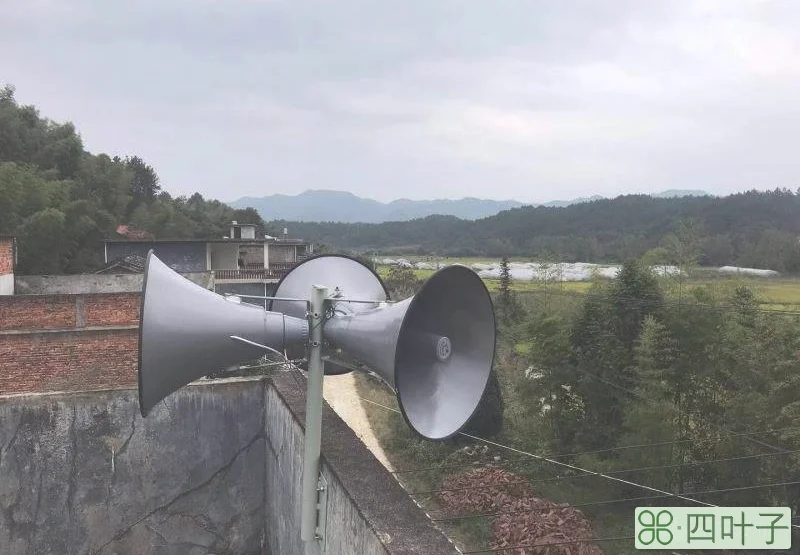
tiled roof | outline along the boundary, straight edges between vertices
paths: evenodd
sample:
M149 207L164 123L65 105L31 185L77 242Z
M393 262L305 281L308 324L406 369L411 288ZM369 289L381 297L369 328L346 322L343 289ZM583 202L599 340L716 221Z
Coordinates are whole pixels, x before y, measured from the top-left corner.
M121 273L143 273L144 271L146 261L144 257L135 254L131 254L108 263L101 269L95 272L98 274Z

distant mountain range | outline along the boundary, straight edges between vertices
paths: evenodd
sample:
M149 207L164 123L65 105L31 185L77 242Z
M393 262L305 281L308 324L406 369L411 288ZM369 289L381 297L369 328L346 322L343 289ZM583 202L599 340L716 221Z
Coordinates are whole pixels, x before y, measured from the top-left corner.
M500 212L531 204L512 200L495 200L474 198L425 200L419 201L400 199L386 203L371 199L360 197L348 192L327 190L308 190L297 195L276 194L262 197L244 197L227 204L234 208L255 208L265 221L279 220L313 222L377 223L392 221L406 221L433 215L448 215L467 220L474 220L492 216ZM602 195L570 200L555 200L541 204L541 206L560 207L603 199ZM695 190L671 190L651 195L660 198L687 196L706 196L706 192Z

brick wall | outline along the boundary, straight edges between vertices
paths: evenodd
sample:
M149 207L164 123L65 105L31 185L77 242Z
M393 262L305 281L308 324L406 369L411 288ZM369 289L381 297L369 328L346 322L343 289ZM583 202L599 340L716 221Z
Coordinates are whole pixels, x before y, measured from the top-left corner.
M138 325L140 315L141 293L123 293L121 294L89 295L85 297L85 326L93 326L134 325Z
M0 297L0 394L105 389L120 387L135 387L137 383L136 368L138 356L138 324L141 294L137 293L110 293L112 294L19 296Z
M57 391L82 391L137 386L136 368L137 362L138 331L134 329L116 330L90 330L67 332L37 332L0 335L0 395L5 394Z
M14 240L10 237L0 237L0 275L5 275L14 273Z
M138 325L141 295L137 293L108 293L104 294L70 295L24 295L0 297L0 330L28 330L65 329L102 326Z

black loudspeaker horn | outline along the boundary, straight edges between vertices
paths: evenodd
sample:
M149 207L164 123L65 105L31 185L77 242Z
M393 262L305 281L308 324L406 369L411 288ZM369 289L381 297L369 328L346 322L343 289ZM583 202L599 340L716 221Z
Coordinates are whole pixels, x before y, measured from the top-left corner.
M413 297L394 304L386 304L386 289L376 274L359 262L346 257L329 255L310 259L290 271L276 290L275 297L306 297L313 284L327 286L332 297L370 301L363 303L341 301L335 303L324 324L324 338L330 345L327 357L334 357L337 348L361 362L383 379L395 392L402 413L408 425L423 438L438 440L448 438L459 432L475 412L486 387L495 356L496 325L491 298L481 278L471 269L459 265L449 266L436 272ZM297 314L305 308L290 302L276 300L270 306L271 310Z
M190 281L174 271L161 261L150 251L145 265L139 328L138 385L141 416L146 416L155 405L176 390L204 376L241 363L260 358L265 352L263 345L280 352L295 345L305 345L308 340L308 320L268 311L253 305L232 303L221 296Z

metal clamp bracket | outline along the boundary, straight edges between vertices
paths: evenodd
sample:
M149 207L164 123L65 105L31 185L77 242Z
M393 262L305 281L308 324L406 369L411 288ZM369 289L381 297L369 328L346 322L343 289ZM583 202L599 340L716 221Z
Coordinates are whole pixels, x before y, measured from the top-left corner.
M317 519L315 531L315 538L320 545L320 552L325 554L327 546L327 537L326 533L327 529L328 490L328 482L320 472L317 488Z

